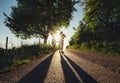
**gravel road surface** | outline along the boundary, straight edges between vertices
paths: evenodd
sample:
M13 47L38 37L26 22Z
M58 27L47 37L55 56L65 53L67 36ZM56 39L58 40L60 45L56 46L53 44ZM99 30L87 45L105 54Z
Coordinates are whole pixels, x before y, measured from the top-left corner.
M54 53L47 55L44 56L34 60L33 61L22 66L13 71L4 74L0 74L0 83L120 83L120 74L118 70L117 72L115 71L119 69L120 65L120 58L119 56L105 55L84 51L74 50L65 50L64 53L59 53L61 52L57 51ZM115 65L113 67L113 69L111 65ZM117 66L116 64L117 62Z

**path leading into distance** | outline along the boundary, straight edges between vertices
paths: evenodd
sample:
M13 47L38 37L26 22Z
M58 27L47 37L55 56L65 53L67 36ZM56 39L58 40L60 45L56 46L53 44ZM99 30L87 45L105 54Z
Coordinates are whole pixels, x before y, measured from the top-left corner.
M66 50L64 53L59 53L61 52L57 51L53 54L50 55L46 57L41 61L37 62L37 66L36 66L33 68L22 77L18 78L20 79L12 80L13 81L19 83L119 83L120 81L120 74L117 74L109 70L104 67L97 64L91 62L87 60L77 56L73 53L70 52Z

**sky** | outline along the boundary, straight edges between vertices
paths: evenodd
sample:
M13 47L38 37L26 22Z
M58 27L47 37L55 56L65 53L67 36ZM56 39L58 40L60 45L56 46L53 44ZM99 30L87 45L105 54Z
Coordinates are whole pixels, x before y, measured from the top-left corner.
M7 15L10 15L11 11L11 6L13 6L17 5L17 4L16 0L0 0L0 47L4 47L3 48L5 47L6 38L8 35L8 47L10 48L16 46L14 47L19 46L22 44L20 43L29 44L33 44L39 42L39 41L38 37L37 39L35 38L25 40L21 40L21 39L16 37L10 30L8 27L6 27L4 23L5 17L3 14L4 11ZM76 5L75 4L76 10L77 8L77 11L73 13L73 18L70 22L70 26L69 24L68 28L64 28L64 26L61 30L66 36L66 38L64 40L64 48L68 45L69 45L70 38L71 38L75 31L74 32L73 27L77 28L79 24L80 20L81 21L83 17L83 10L81 6L80 5L80 4ZM49 36L48 41L48 43L51 43L51 38L53 37Z

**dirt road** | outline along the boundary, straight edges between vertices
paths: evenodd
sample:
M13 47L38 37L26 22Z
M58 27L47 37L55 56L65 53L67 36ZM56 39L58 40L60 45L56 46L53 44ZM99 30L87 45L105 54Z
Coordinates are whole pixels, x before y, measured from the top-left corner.
M86 57L79 56L79 54L81 55L85 55L85 53L81 53L73 51L67 51L67 50L63 52L65 53L59 53L61 52L57 51L53 54L43 57L42 59L38 59L30 63L23 66L24 67L19 68L14 72L15 71L2 75L0 75L1 77L0 76L1 83L15 83L13 82L22 83L120 83L120 74L110 70L107 68L101 65L91 61L91 60L84 58Z

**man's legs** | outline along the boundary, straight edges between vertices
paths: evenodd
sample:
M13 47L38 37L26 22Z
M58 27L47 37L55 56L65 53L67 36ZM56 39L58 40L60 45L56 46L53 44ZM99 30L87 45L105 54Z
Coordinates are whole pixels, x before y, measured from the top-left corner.
M63 54L63 40L61 43L61 51Z

